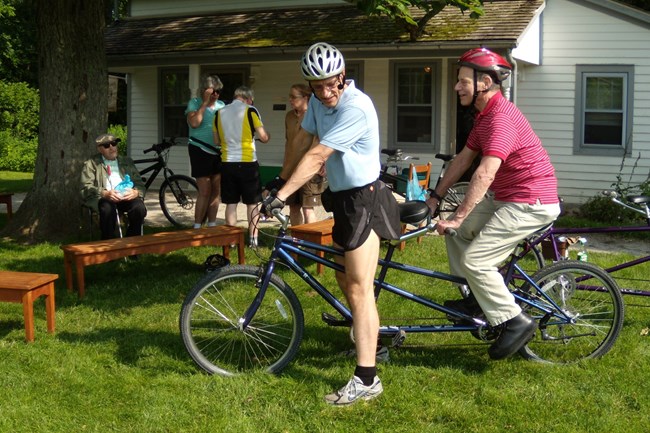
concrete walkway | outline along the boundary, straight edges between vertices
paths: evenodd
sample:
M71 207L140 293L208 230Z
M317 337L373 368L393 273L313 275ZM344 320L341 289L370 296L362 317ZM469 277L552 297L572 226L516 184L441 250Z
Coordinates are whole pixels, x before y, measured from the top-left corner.
M157 190L146 195L145 202L147 209L147 216L145 221L145 225L155 227L161 227L170 226L169 222L162 212L158 199ZM246 206L242 204L237 205L237 226L247 227ZM15 193L12 197L12 205L14 214L18 210L25 197L26 193ZM225 205L220 205L217 215L217 220L218 224L225 224ZM316 212L319 219L326 219L332 215L326 212L322 207L317 207ZM274 218L260 223L267 227L280 224ZM0 213L6 213L6 206L0 206ZM288 215L290 207L286 206L284 212Z

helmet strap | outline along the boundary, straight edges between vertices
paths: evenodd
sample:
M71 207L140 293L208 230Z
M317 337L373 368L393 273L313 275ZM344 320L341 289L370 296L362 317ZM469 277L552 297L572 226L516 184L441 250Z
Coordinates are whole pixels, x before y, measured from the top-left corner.
M346 86L345 85L346 78L344 74L339 74L339 77L342 77L342 82L337 86L339 90L344 90L342 89Z
M473 78L474 90L472 102L471 106L474 106L479 93L478 88L478 74L476 69L473 69Z

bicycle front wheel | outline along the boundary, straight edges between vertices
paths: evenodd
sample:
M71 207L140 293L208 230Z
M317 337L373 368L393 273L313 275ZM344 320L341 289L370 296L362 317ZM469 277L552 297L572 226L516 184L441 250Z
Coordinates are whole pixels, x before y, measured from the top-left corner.
M190 228L193 226L195 214L195 208L198 197L198 188L194 179L190 177L182 175L172 175L165 180L161 186L159 193L159 199L161 208L166 218L175 226L181 228Z
M624 312L624 304L620 290L614 280L604 270L590 263L575 261L563 261L543 268L533 278L537 286L556 303L559 309L555 308L528 284L523 285L521 289L527 297L553 310L553 314L546 314L542 311L526 304L523 308L538 321L539 328L534 338L519 352L524 358L553 363L567 363L589 358L596 358L604 355L611 349L623 326ZM570 319L564 319L565 314Z
M249 325L243 330L240 324L240 320L258 293L259 267L234 265L222 268L203 277L188 294L183 304L180 316L180 330L185 347L192 358L202 369L211 374L230 376L258 371L279 372L294 358L302 339L304 324L302 308L297 297L288 285L278 276L272 275L266 294Z

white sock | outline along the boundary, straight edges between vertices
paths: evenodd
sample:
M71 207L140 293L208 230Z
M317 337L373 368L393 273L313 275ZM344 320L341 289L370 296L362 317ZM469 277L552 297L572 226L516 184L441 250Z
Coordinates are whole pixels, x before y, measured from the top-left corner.
M202 225L199 223L194 223L194 224L193 228L196 229L201 228Z
M207 224L207 227L216 227L217 225L217 221L211 221L210 223L210 220Z

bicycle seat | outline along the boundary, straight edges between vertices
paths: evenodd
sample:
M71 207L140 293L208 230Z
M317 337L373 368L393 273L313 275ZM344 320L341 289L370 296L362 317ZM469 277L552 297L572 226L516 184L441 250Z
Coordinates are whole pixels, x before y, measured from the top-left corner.
M424 201L419 201L415 200L397 204L398 205L400 216L400 221L405 224L417 225L422 221L426 219L430 214L430 210L428 206Z
M385 154L389 156L393 156L399 153L401 153L401 149L393 148L394 149L383 148L385 149L381 149L381 153Z
M444 154L438 153L439 154L435 154L435 158L438 159L448 162L452 160L453 159L455 155Z

